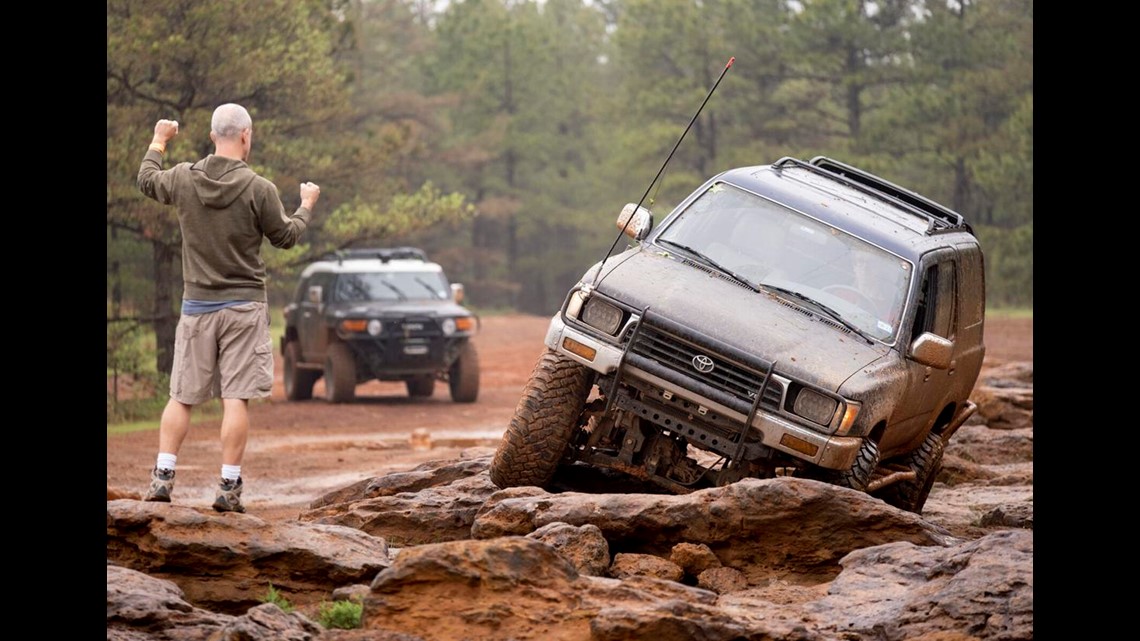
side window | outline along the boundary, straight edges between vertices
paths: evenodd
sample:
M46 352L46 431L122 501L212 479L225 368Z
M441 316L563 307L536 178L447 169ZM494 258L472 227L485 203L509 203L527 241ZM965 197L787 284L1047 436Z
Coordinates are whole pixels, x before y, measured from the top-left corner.
M946 260L929 266L925 271L919 297L914 327L914 338L927 331L945 338L953 339L956 319L956 266L954 261Z

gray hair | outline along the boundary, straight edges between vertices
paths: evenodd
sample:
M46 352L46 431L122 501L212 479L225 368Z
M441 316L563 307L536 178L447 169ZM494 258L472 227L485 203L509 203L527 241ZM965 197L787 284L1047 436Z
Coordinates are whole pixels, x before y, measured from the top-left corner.
M228 103L217 107L213 113L211 124L211 129L216 137L228 139L239 135L243 130L252 128L252 120L247 110L240 105L233 103Z

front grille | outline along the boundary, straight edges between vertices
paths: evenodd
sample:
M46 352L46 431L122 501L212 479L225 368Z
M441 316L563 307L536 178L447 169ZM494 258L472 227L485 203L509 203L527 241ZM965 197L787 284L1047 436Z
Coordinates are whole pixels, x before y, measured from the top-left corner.
M436 319L427 316L421 317L409 316L401 319L385 320L386 329L384 333L405 338L434 338L442 336L442 332Z
M700 346L659 328L646 325L643 321L630 352L651 359L666 368L728 394L751 405L765 377L763 370L747 366L713 350ZM777 411L783 393L782 385L777 380L769 380L761 404L762 409ZM714 365L711 372L704 373L697 370L692 362L699 356L710 357Z

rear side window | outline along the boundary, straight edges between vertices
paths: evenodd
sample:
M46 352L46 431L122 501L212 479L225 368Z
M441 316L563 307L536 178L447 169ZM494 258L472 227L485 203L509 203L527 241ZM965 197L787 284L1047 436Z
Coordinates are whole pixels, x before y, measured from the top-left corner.
M979 248L975 245L958 245L959 259L959 266L961 270L960 294L961 308L960 312L961 316L960 327L965 328L982 323L984 319L985 295L984 268L983 256Z

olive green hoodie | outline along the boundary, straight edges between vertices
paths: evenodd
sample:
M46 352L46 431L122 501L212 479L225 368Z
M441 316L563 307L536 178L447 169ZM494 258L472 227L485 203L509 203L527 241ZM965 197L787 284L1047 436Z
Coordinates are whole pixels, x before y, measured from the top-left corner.
M143 194L161 203L175 205L182 233L182 262L185 299L213 301L245 300L266 301L266 268L260 253L263 236L275 247L285 249L293 247L307 227L312 212L300 206L291 216L287 216L275 184L257 174L244 162L212 154L194 163L184 162L162 171L162 154L148 149L139 169L137 184Z

